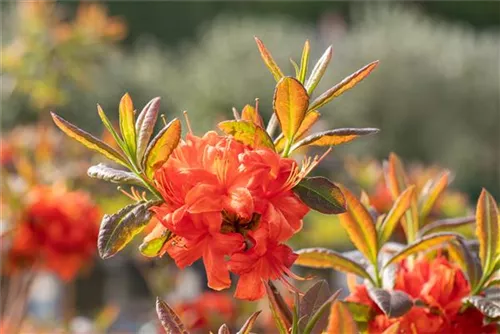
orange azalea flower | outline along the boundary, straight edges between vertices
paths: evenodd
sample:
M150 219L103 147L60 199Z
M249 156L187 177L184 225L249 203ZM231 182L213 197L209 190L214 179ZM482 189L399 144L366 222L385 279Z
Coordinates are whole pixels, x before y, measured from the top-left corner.
M422 257L413 262L403 260L396 278L394 289L403 291L415 299L423 301L427 307L420 307L414 306L410 311L400 318L388 319L369 297L366 286L362 285L357 286L347 300L365 304L375 310L376 315L369 323L369 333L381 333L395 322L400 322L399 333L452 333L456 334L481 333L496 333L496 325L483 326L483 315L475 309L468 309L462 313L460 311L462 304L461 300L470 294L470 286L463 273L456 265L451 263L445 258L441 256L431 260Z
M263 281L271 279L284 279L283 274L291 275L289 269L296 257L290 248L283 243L301 229L303 217L309 210L291 190L303 176L294 160L281 157L276 153L266 148L254 149L226 136L221 136L214 132L209 132L200 138L189 133L186 140L181 142L164 165L155 172L154 180L166 203L152 209L162 224L177 236L168 245L166 250L180 268L190 265L199 258L203 259L207 273L209 287L216 290L226 289L231 285L229 270L241 276L235 295L239 298L253 300L261 298L265 292Z
M28 203L22 216L22 221L15 227L12 244L8 251L6 264L7 270L11 271L33 265L37 267L53 271L66 281L72 279L80 268L88 262L95 252L98 232L98 224L101 216L98 208L90 200L89 196L82 192L69 192L57 187L38 186L27 195Z

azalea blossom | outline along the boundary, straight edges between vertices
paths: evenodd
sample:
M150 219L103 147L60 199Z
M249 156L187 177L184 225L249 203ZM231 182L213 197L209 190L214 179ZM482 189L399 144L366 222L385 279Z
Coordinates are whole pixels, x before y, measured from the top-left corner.
M202 138L188 133L186 140L181 141L165 164L156 171L154 177L155 183L165 203L152 208L161 224L176 236L166 246L165 250L181 269L202 258L206 269L209 287L218 291L231 286L230 271L241 276L234 296L239 298L253 300L261 298L265 293L264 281L278 279L288 284L284 275L293 276L289 269L297 257L284 243L302 228L302 220L309 209L291 190L300 180L304 173L294 160L282 157L268 148L253 148L235 140L231 137L219 135L215 132L208 132Z

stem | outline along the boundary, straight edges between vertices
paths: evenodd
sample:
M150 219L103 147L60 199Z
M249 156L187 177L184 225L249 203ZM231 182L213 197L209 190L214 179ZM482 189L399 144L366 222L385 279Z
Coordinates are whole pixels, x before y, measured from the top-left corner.
M380 274L381 273L379 269L377 264L374 264L374 267L375 281L373 282L374 284L377 288L381 288L382 286L382 282Z
M288 157L290 154L291 147L293 143L293 139L288 139L287 138L285 147L283 151L283 157Z

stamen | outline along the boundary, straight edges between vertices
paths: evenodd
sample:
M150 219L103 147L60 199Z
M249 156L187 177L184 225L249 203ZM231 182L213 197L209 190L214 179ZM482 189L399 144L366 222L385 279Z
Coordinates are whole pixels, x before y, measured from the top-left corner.
M163 114L161 114L160 117L161 117L164 124L165 127L167 124L168 124L166 118L167 117Z
M232 107L233 117L234 115L235 120L240 120L241 118L241 117L238 111L235 107Z
M122 187L118 186L117 189L117 190L121 192L126 196L128 197L134 201L136 201L136 198L132 195L124 190Z
M259 112L259 98L256 98L255 101L255 110L258 115Z
M184 116L185 118L189 133L192 134L193 134L193 133L190 122L187 111L183 111Z

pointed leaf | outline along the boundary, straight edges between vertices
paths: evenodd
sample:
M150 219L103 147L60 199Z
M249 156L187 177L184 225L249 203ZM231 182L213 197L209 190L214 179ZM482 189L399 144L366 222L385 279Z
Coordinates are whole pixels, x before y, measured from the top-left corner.
M339 96L356 85L369 75L372 70L378 65L379 61L374 61L344 79L339 83L322 94L311 103L310 109L318 109L328 103L335 98Z
M147 175L151 177L154 171L158 168L165 162L166 162L173 151L177 146L179 142L181 134L181 124L178 119L174 119L163 128L153 139L149 144L144 155L143 164Z
M350 239L359 251L373 264L377 263L378 244L374 221L368 211L352 193L344 187L340 188L345 197L347 204L347 212L342 214L339 216L341 224L348 234Z
M411 186L403 192L397 199L389 212L386 217L381 224L380 229L379 244L382 245L387 241L388 241L401 218L411 205L412 198L414 195L415 186Z
M333 55L333 47L330 45L315 65L310 75L305 84L305 88L307 89L307 93L311 95L323 76Z
M218 124L219 129L220 129L225 133L234 137L236 140L254 148L265 147L272 149L274 152L274 145L272 140L263 128L262 128L251 121L243 120L237 121L231 120L229 121L224 121Z
M310 319L329 298L331 295L331 293L327 283L325 280L320 280L308 289L304 295L300 300L300 306L298 318L299 318L299 327L304 329ZM317 333L321 332L321 329L326 327L328 319L326 315L321 317L312 329L314 333L314 329L318 328Z
M136 148L136 136L134 120L134 107L131 98L127 92L122 98L120 102L119 109L119 116L120 130L124 141L127 145L131 154L135 154Z
M383 267L386 267L392 263L398 262L408 257L409 256L422 251L428 251L434 247L450 241L459 237L457 234L451 233L437 233L428 235L420 239L415 241L402 250L395 254Z
M297 132L304 118L308 108L309 102L309 98L305 89L299 81L291 77L284 77L277 83L273 99L273 109L281 126L283 134L288 140L292 140Z
M227 325L225 324L221 325L221 326L218 331L218 334L231 334L231 333Z
M298 185L293 188L293 190L306 205L312 209L325 214L337 214L345 212L346 204L345 199L340 189L340 188L324 177L310 177L308 178L304 178Z
M105 143L90 134L68 122L54 113L51 113L53 120L58 127L65 133L70 137L74 139L82 144L88 148L102 154L111 160L123 165L128 167L128 165L125 159L122 155Z
M485 275L490 274L493 267L494 267L499 245L499 235L500 231L498 215L499 215L498 209L494 198L484 189L483 189L477 203L476 214L476 232L479 242L479 255L484 272Z
M300 69L297 63L291 58L290 57L290 61L293 67L294 67L296 78L299 78L300 74Z
M157 297L156 302L156 310L157 314L162 326L165 330L167 334L189 334L182 323L179 317L168 304Z
M314 268L329 268L349 273L352 273L367 279L371 279L370 276L360 264L352 260L333 250L322 248L308 248L297 251L298 257L294 263L296 265L304 266Z
M460 227L474 223L476 219L475 216L470 216L468 217L452 218L440 220L435 221L426 225L420 229L419 234L421 236L427 235L433 233L446 231L450 231Z
M139 115L136 122L137 144L137 160L142 161L143 156L153 133L155 125L156 124L159 111L160 103L160 98L156 97L147 104Z
M113 256L122 249L132 240L134 236L141 232L153 215L148 209L152 206L158 204L158 202L148 201L150 202L142 202L131 204L112 215L104 215L100 227L98 239L98 248L101 258L105 259Z
M368 291L370 297L377 305L389 318L393 318L402 316L410 310L414 304L410 296L404 292L399 290L394 290L390 291L378 288L370 288Z
M430 180L424 187L421 193L419 203L419 210L420 216L422 220L426 218L431 211L440 195L444 192L449 182L450 171L446 171L435 180Z
M314 328L315 329L318 322L326 313L329 308L331 308L331 304L336 301L340 293L340 290L338 290L326 300L312 316L304 329L302 334L308 334L313 333Z
M257 319L257 318L261 312L262 311L258 311L256 312L255 312L249 317L240 330L240 331L237 332L237 334L250 334L253 327Z
M148 234L144 239L142 243L139 247L141 254L147 257L163 256L166 250L164 248L165 244L171 239L173 235L170 230L166 228L161 224L157 224L151 233Z
M320 116L320 113L315 110L310 110L312 111L307 112L302 123L297 131L295 135L296 140L301 139L306 132L311 129L312 126L316 123ZM281 134L275 142L275 145L277 152L282 152L285 146L286 142L285 137Z
M327 326L326 334L358 334L356 323L350 313L348 308L342 302L338 301L331 305L332 306L330 311L328 327Z
M304 83L306 77L309 59L310 49L310 44L308 40L307 39L304 45L303 51L301 59L301 64L299 74L300 75L296 78L302 83Z
M374 314L374 310L368 306L369 305L353 302L345 301L341 302L347 307L351 315L356 322L367 322L373 318Z
M107 166L104 164L100 163L97 165L92 166L88 169L87 173L89 177L103 180L108 181L113 183L124 184L131 184L135 185L144 186L143 181L139 178L133 173L122 170L115 169Z
M259 38L255 37L255 40L257 44L260 54L266 65L273 75L276 81L278 81L284 76L282 72L272 57L270 53Z
M394 323L382 332L382 334L398 334L399 332L400 322L395 322L397 323Z
M475 307L484 315L489 318L493 320L500 320L500 298L491 298L480 296L471 296L464 299L464 302L472 304Z
M242 111L241 118L241 120L253 122L257 127L263 128L263 121L256 108L252 106L247 104L248 105L245 105Z
M292 320L292 314L289 308L281 295L277 289L271 281L265 283L270 308L277 327L280 332L286 334L291 326Z
M482 269L479 261L473 252L472 253L465 243L462 238L458 238L453 242L448 243L448 251L450 256L462 269L466 273L472 289L474 289L478 283L481 278L482 274Z
M110 134L111 134L115 141L122 150L125 151L125 146L123 141L119 135L116 131L113 125L106 115L103 110L99 104L97 104L97 106L98 114L102 122Z
M360 136L374 134L380 131L379 129L373 128L344 128L340 129L337 129L325 131L320 133L316 133L308 136L302 139L296 143L292 146L292 150L296 149L303 146L334 146L349 142L359 137Z

